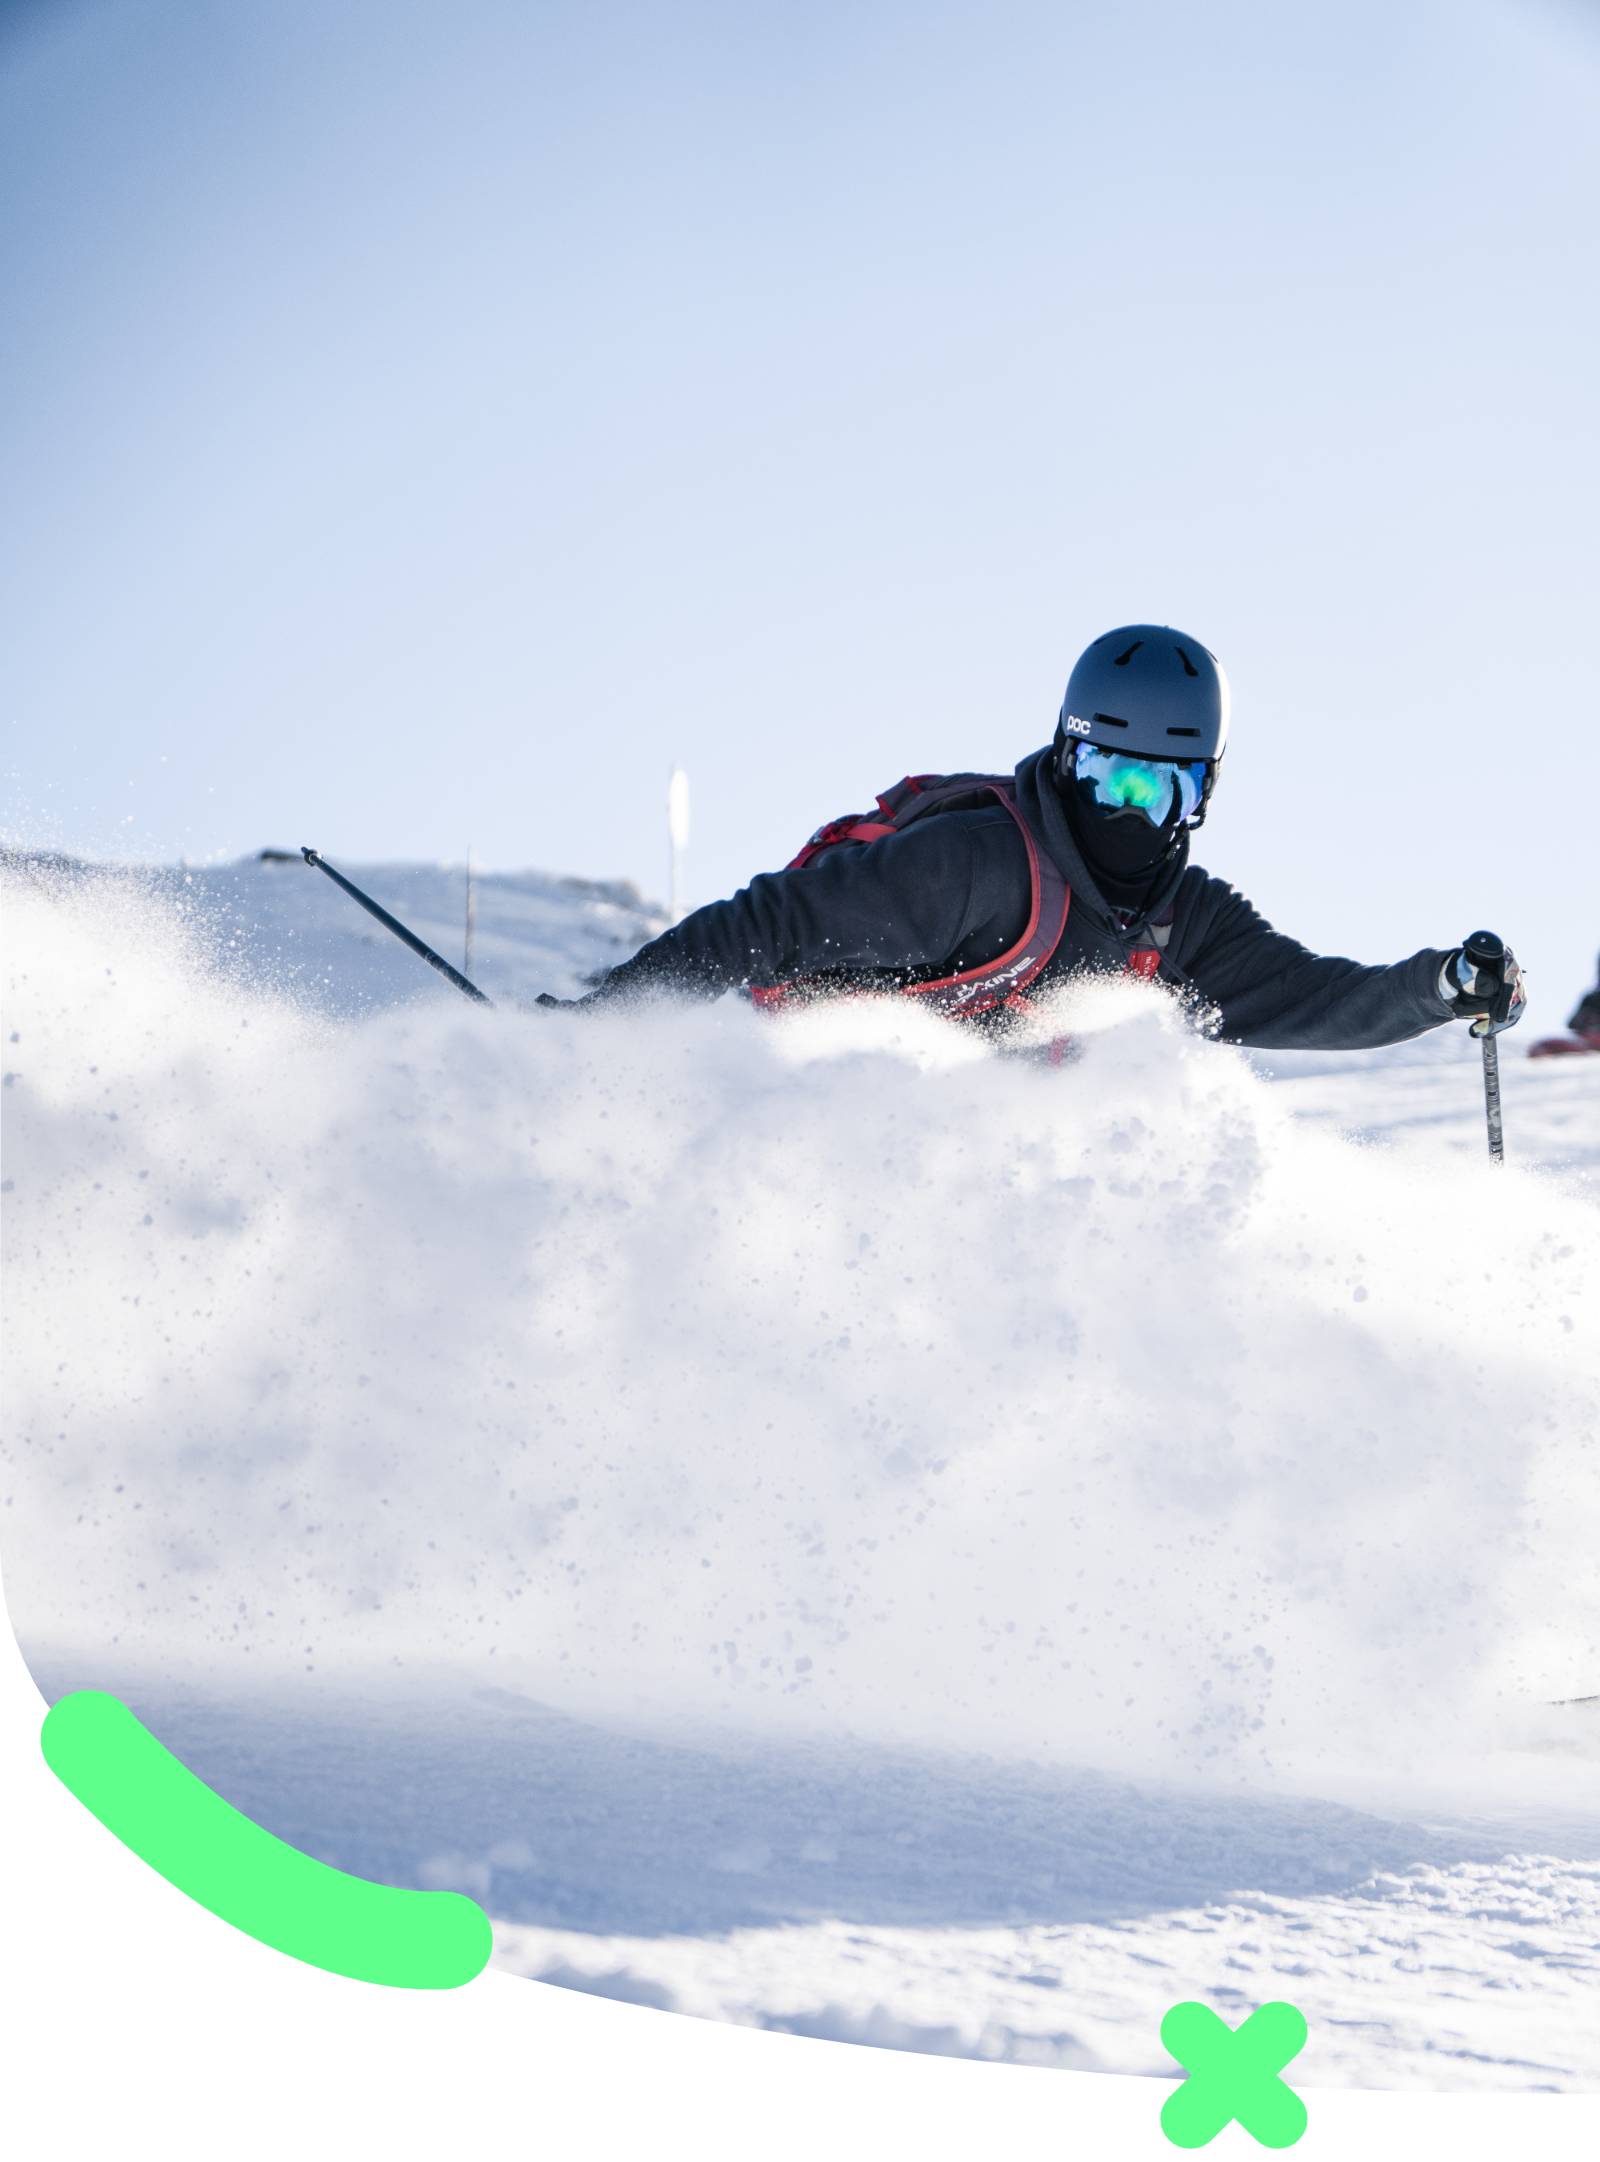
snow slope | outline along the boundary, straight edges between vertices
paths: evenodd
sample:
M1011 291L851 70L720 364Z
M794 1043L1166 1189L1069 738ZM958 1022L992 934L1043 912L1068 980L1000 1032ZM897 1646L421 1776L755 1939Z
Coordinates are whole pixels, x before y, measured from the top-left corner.
M472 1888L498 1920L501 1960L525 1972L685 2009L889 2043L1159 2071L1159 2013L1179 1995L1292 1995L1313 2022L1307 2079L1594 2086L1600 1743L1594 1718L1544 1701L1600 1685L1597 1488L1600 1070L1505 1053L1509 1168L1486 1165L1475 1049L1458 1033L1365 1058L1258 1062L1187 1036L1158 993L1101 986L1069 1002L1082 1057L1060 1070L999 1057L927 1015L866 1003L766 1024L734 1005L627 1016L517 1014L537 989L567 991L654 926L627 891L512 878L480 888L481 977L509 1013L471 1008L302 865L134 880L13 870L6 883L8 1340L0 1550L11 1618L45 1686L114 1685L208 1778L284 1836L371 1875ZM351 869L458 960L460 875Z

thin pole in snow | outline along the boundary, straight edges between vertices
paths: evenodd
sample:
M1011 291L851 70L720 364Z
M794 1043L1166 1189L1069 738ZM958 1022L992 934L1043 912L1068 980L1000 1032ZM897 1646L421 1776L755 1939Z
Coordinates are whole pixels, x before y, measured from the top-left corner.
M682 895L682 860L688 845L690 825L689 779L681 767L674 766L669 778L667 804L670 852L669 907L670 922L677 924L685 913Z
M469 978L472 973L473 965L475 930L475 887L471 844L469 843L466 860L466 883L463 972Z

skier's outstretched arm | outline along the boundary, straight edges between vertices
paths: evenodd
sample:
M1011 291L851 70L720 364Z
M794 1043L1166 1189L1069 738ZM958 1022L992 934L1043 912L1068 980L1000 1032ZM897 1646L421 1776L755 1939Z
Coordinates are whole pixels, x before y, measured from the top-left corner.
M1260 1048L1368 1049L1411 1039L1444 1022L1482 1010L1451 973L1460 949L1425 949L1393 965L1368 966L1343 957L1320 955L1276 931L1237 890L1208 878L1193 939L1173 961L1220 1017L1218 1033L1223 1040ZM1521 1013L1520 975L1511 959L1512 986L1505 996L1509 1019Z
M1577 1034L1600 1034L1600 963L1597 963L1595 988L1585 993L1567 1022L1567 1028Z
M710 998L749 983L780 983L829 969L909 968L942 960L982 933L983 895L975 908L976 850L961 814L936 817L868 847L832 849L801 870L760 874L736 895L693 912L609 973L582 1003L608 1003L622 997L663 992ZM1003 926L995 931L997 953L1005 944Z

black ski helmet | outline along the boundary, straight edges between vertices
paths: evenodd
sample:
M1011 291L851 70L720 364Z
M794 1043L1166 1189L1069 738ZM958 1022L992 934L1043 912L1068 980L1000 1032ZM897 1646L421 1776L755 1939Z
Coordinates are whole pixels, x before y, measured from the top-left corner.
M1079 739L1128 756L1174 760L1203 759L1213 763L1221 758L1227 741L1230 701L1227 679L1215 656L1196 640L1167 626L1133 625L1108 632L1091 643L1072 669L1060 712L1056 745Z

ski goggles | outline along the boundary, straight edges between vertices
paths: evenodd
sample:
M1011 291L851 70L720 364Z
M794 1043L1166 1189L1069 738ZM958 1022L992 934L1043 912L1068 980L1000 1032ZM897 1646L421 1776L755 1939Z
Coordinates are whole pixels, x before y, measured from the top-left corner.
M1143 814L1154 827L1163 827L1171 816L1176 791L1178 821L1186 824L1197 818L1209 793L1210 768L1206 760L1174 761L1133 757L1081 741L1075 744L1074 776L1091 788L1095 802L1108 810L1132 809Z

